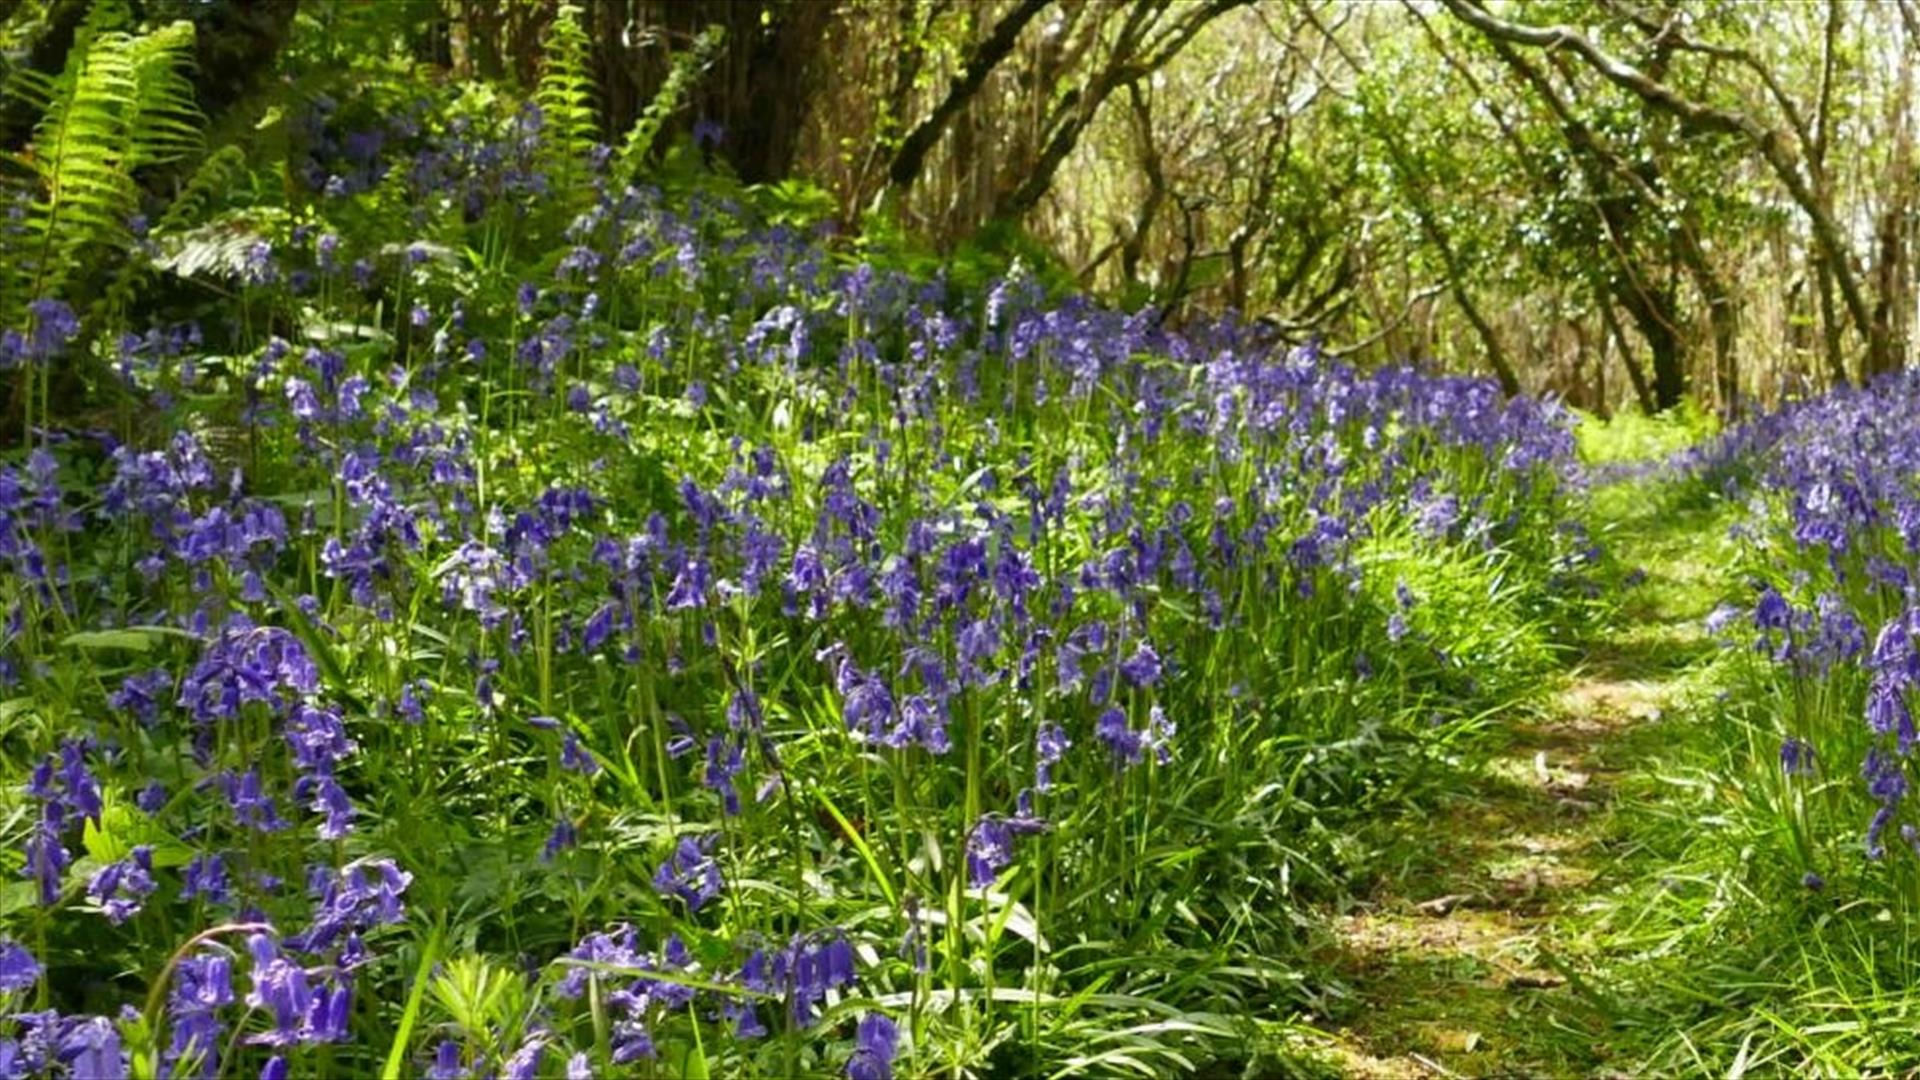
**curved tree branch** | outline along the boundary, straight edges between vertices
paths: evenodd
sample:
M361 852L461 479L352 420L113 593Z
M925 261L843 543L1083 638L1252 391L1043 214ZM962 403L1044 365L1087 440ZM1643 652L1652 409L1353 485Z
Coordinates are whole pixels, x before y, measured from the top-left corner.
M1781 133L1751 116L1691 100L1636 67L1614 58L1585 36L1566 26L1539 27L1502 20L1473 0L1441 0L1451 13L1489 38L1542 49L1568 49L1604 78L1697 131L1726 133L1744 138L1754 147L1809 220L1816 241L1823 254L1822 262L1840 288L1850 317L1869 349L1869 366L1878 365L1871 314L1852 264L1850 245L1842 235L1824 199Z
M951 120L980 90L988 76L1013 50L1023 29L1053 0L1020 0L996 24L988 36L975 43L960 72L939 104L907 134L896 151L887 169L889 186L898 192L908 188L918 179L928 154L937 143Z

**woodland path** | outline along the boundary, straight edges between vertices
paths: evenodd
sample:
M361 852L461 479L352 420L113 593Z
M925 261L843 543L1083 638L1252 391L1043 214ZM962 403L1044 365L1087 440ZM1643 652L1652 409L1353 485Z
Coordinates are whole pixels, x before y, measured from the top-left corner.
M1595 508L1600 527L1623 562L1647 572L1609 631L1575 655L1560 689L1537 714L1507 722L1507 744L1489 759L1479 780L1406 825L1422 831L1421 853L1385 879L1364 902L1333 918L1327 958L1345 975L1349 998L1335 1013L1338 1068L1345 1075L1368 1078L1632 1075L1634 1063L1609 1045L1608 935L1589 914L1646 869L1634 859L1637 845L1616 814L1623 798L1659 798L1658 780L1641 773L1672 725L1686 723L1687 702L1714 647L1702 627L1706 614L1727 588L1726 517L1712 510L1668 511L1636 484L1596 493Z

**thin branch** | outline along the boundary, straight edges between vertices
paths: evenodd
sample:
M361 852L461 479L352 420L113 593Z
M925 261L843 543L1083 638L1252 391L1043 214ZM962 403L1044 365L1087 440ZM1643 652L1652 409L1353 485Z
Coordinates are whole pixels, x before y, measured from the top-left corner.
M1571 50L1606 79L1698 131L1740 135L1754 146L1796 203L1808 217L1826 265L1840 287L1849 315L1871 350L1873 340L1871 315L1852 265L1851 250L1826 205L1821 191L1817 191L1778 131L1748 115L1691 100L1637 68L1611 56L1579 32L1564 26L1540 27L1501 20L1473 0L1441 0L1452 14L1489 37L1538 48Z
M978 92L988 76L1012 51L1023 29L1050 4L1053 0L1020 0L1000 20L986 37L976 42L945 97L902 141L888 168L889 186L903 191L917 181L927 155L936 144L954 115Z
M1390 321L1373 334L1357 342L1337 348L1323 348L1322 353L1331 359L1341 359L1358 353L1376 344L1398 330L1411 316L1417 305L1445 291L1449 287L1444 280L1421 288L1411 294L1399 313Z

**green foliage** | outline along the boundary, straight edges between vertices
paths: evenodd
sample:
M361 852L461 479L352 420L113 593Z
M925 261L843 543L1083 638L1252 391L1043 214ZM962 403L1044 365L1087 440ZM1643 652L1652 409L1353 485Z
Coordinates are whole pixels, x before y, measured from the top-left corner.
M36 131L31 164L39 184L27 218L27 234L19 249L22 257L8 262L0 310L17 324L29 300L65 296L76 272L131 243L128 223L141 209L136 173L148 166L180 160L199 147L201 119L186 72L193 41L192 24L180 21L140 35L106 27L116 5L102 4L93 10L78 37L66 74L47 85L47 109Z
M1654 462L1710 440L1720 430L1717 418L1690 399L1677 408L1649 417L1638 412L1623 411L1606 420L1584 413L1576 430L1582 460L1595 465Z
M585 161L598 141L599 133L594 103L596 92L589 67L590 42L581 24L581 9L570 1L560 5L547 31L543 54L543 68L533 99L541 114L543 158L556 198L562 207L578 206L587 198Z
M688 48L672 56L668 77L630 129L618 152L613 171L614 178L623 183L631 183L636 179L647 160L662 126L682 105L699 77L717 54L724 40L726 28L714 24L701 32Z
M199 271L201 260L187 251L186 230L201 221L232 188L245 168L245 152L236 144L225 145L205 158L189 177L149 231L150 245L128 253L102 294L103 315L109 320L124 319L133 304L137 290L161 265L188 277ZM149 250L166 250L177 245L182 248L157 264L146 257ZM229 265L237 265L241 258L237 252L228 258Z

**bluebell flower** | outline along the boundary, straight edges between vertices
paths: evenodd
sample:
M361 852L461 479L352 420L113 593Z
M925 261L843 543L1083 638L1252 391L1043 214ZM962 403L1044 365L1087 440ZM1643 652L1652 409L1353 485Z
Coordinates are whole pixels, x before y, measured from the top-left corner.
M628 1065L640 1060L650 1060L658 1056L648 1028L642 1023L629 1020L614 1025L611 1041L611 1062L616 1065Z
M607 602L599 607L588 619L584 625L581 640L581 650L589 654L598 652L612 636L614 617L617 607L613 602Z
M741 745L717 734L710 737L707 749L706 766L702 782L705 787L716 792L721 797L723 809L727 816L737 816L741 811L741 804L733 780L744 768L744 759Z
M579 841L576 828L570 816L562 812L556 819L543 847L542 861L550 863L563 851L575 847Z
M119 711L127 713L147 726L157 721L160 706L172 686L172 676L164 669L158 668L128 676L108 699L109 706Z
M304 1039L316 1003L305 969L282 956L272 939L264 933L254 933L247 942L253 965L251 975L252 987L246 997L248 1007L266 1011L273 1025L272 1031L250 1036L248 1043L287 1047Z
M24 355L30 360L46 361L60 354L79 335L80 323L72 308L63 301L43 298L32 301L29 305L32 329Z
M1145 740L1141 734L1131 729L1125 712L1117 707L1111 707L1104 711L1096 723L1096 737L1107 746L1118 764L1125 766L1136 764L1142 760L1144 754Z
M590 934L566 955L571 959L587 961L602 965L622 967L638 965L639 955L636 936L632 926L622 924L609 931ZM586 992L592 972L585 967L569 966L567 972L556 986L556 992L566 999L577 999Z
M85 757L87 746L86 742L69 739L61 744L58 774L62 786L65 805L91 821L96 827L100 826L103 803L99 783L87 765Z
M146 899L157 887L152 875L152 848L148 845L140 845L133 848L128 858L104 866L90 878L87 888L87 897L102 907L111 922L117 925L140 911Z
M29 951L15 942L0 940L0 992L16 992L28 990L37 983L42 973L41 967Z
M768 1030L751 1001L730 998L723 1001L721 1005L721 1016L733 1023L733 1035L736 1039L747 1041L763 1037L768 1034Z
M757 695L749 688L743 687L735 692L729 701L726 714L729 725L734 731L749 730L759 731L764 723L762 706Z
M712 579L709 564L699 558L688 558L682 564L673 581L664 604L668 612L702 607L706 605L708 596L712 588Z
M261 832L275 832L289 827L287 822L279 816L273 798L265 792L257 767L243 774L221 773L210 779L210 783L220 788L234 814L237 823Z
M1869 688L1865 715L1869 729L1880 735L1894 734L1899 752L1904 755L1910 751L1915 741L1914 722L1901 688L1895 681L1882 677L1876 677Z
M1132 685L1143 688L1150 687L1159 681L1162 671L1162 663L1158 654L1149 643L1143 641L1139 644L1134 653L1121 663L1120 668L1122 674Z
M674 852L657 869L653 878L654 889L663 895L676 896L686 903L689 913L694 912L719 895L722 889L722 881L718 863L709 853L718 835L710 833L698 838L683 837L677 842Z
M1166 714L1161 705L1155 704L1150 708L1148 729L1144 736L1145 744L1152 749L1159 764L1164 766L1171 762L1172 754L1172 743L1177 731L1176 725Z
M1071 742L1065 729L1058 724L1042 724L1037 731L1035 738L1036 768L1035 787L1042 792L1050 790L1052 783L1052 767L1060 761L1071 746Z
M165 1056L172 1076L193 1075L209 1080L216 1075L225 1026L219 1018L219 1010L236 1002L231 977L231 961L222 953L209 952L186 958L176 969L168 998L168 1018L171 1024L171 1039Z
M898 1034L894 1022L884 1014L870 1011L864 1015L858 1025L855 1050L847 1065L848 1080L893 1080L892 1064L896 1051Z
M501 1080L536 1080L547 1048L548 1038L544 1033L536 1032L502 1062L500 1073Z
M285 937L286 947L304 952L317 952L329 947L347 933L403 921L405 910L402 898L413 878L389 859L367 857L335 870L322 866L314 866L309 888L317 895L312 922L304 931Z
M67 1068L69 1076L91 1080L124 1080L128 1075L128 1067L117 1026L108 1017L85 1017L68 1026L55 1056Z
M462 1049L459 1043L450 1039L443 1039L437 1046L432 1063L427 1068L424 1073L425 1080L465 1080L472 1075L464 1063Z
M1801 738L1790 736L1782 741L1779 754L1782 771L1789 775L1802 776L1812 776L1814 771L1815 751L1811 744Z
M1014 832L1004 819L989 815L979 820L969 832L966 845L966 857L970 884L975 888L985 889L993 884L1001 870L1010 865L1013 859Z
M585 748L572 730L568 730L563 736L560 758L561 767L585 776L593 776L601 770L601 765Z
M25 845L25 859L20 874L36 882L39 904L49 907L58 901L64 872L71 861L71 856L61 839L62 809L58 804L49 804L31 830Z

